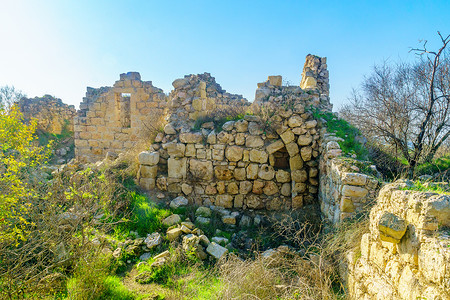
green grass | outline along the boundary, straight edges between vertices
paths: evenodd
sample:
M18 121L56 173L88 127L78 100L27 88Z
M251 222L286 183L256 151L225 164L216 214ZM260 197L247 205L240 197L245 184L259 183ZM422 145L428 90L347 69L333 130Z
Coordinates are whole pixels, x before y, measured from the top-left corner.
M419 175L429 174L430 175L437 173L439 173L450 170L450 155L446 155L433 161L432 163L425 163L418 166L417 165L416 173Z
M418 181L414 181L414 185L405 187L406 188L402 188L402 190L410 190L424 192L434 192L436 193L450 195L450 186L448 183L444 184L430 182L430 183L425 182L425 183Z
M364 160L368 160L368 152L364 145L355 139L358 136L362 136L358 129L349 124L346 120L340 119L332 113L328 112L322 112L318 110L313 110L313 114L314 118L318 120L322 118L327 122L326 125L328 133L335 133L337 137L341 138L345 141L340 141L338 142L344 154L356 154L358 159Z

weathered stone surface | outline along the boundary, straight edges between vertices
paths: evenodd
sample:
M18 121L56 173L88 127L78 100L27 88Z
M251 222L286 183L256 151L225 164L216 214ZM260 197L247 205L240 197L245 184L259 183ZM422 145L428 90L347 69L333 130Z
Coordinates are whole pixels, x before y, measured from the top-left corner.
M290 196L291 194L291 184L289 183L284 183L281 188L280 193L284 196Z
M145 190L150 190L154 189L156 185L156 181L155 178L141 178L140 177L139 182L140 187L144 189Z
M159 163L159 153L157 152L142 151L138 156L138 160L141 165L153 166Z
M219 180L231 180L233 177L233 170L229 169L229 167L225 165L226 166L216 166L214 169L215 177Z
M163 148L165 146L169 155L172 157L177 158L184 157L185 152L185 148L186 148L185 144L177 143L169 143L164 145L163 144Z
M264 145L264 141L259 136L249 135L251 136L247 136L245 146L251 148L261 147Z
M181 189L184 194L187 195L191 194L193 190L193 187L191 185L184 183L181 185Z
M200 133L180 133L179 138L182 143L198 143L202 142L203 138L202 134Z
M286 145L286 149L291 157L294 156L299 153L299 149L298 145L294 142L292 142Z
M244 168L235 168L234 171L234 175L235 179L241 181L241 180L245 180L246 178L246 169Z
M305 146L310 145L313 139L311 135L307 134L304 134L299 136L297 141L298 145L303 146Z
M244 195L250 193L248 192L252 191L253 186L252 182L248 181L241 181L239 185L239 193Z
M257 122L249 122L248 126L248 130L251 135L258 136L262 134L263 132L261 125Z
M303 161L299 154L294 156L289 159L290 167L291 171L299 170L303 168Z
M268 153L262 150L260 150L252 149L250 152L250 161L260 163L266 163L268 159Z
M343 173L342 176L342 183L348 185L353 185L362 186L366 184L367 179L367 175L359 173Z
M288 122L288 126L292 128L301 126L303 123L303 119L298 115L293 115L293 116L289 118Z
M217 195L216 198L216 206L218 206L226 208L232 208L233 206L233 196L225 194L221 195Z
M274 142L266 147L266 151L270 154L272 154L281 149L284 147L284 144L282 140L278 140Z
M189 165L190 172L195 178L205 180L212 180L213 176L213 169L212 162L210 161L202 161L194 159L190 159Z
M236 182L232 182L228 184L227 188L227 192L232 195L238 194L239 192L239 188Z
M254 195L250 195L246 198L245 199L245 203L249 209L261 209L264 207L262 202L260 198L258 196Z
M163 220L162 223L167 226L171 226L173 225L181 222L181 217L177 214L172 214Z
M243 120L240 120L236 121L234 125L236 129L237 132L246 132L248 128L248 121L241 119Z
M292 180L296 182L306 182L308 180L308 176L306 170L302 169L303 170L296 170L292 172L291 177L292 175Z
M288 144L295 140L295 136L291 130L289 129L287 130L281 134L280 135L281 139L283 140L284 144Z
M258 177L264 180L271 180L274 178L275 174L273 167L266 164L263 164L260 168L259 172L258 173Z
M173 87L176 89L182 88L183 87L188 84L188 80L183 78L181 79L177 79L172 82Z
M282 183L286 183L291 181L291 173L284 170L278 170L276 173L276 181Z
M227 248L221 246L214 242L211 242L208 246L206 250L206 252L212 256L217 259L221 259L223 257L228 253L228 249L225 249Z
M188 199L182 196L178 196L170 202L170 206L172 209L176 209L180 207L187 206L189 203Z
M356 197L363 197L367 195L368 191L366 188L358 187L359 186L344 185L342 189L342 194L343 196Z
M207 217L207 218L211 217L212 212L210 208L200 206L202 207L198 207L195 213L195 216Z
M230 131L233 130L235 122L236 121L229 121L227 122L222 125L222 129L226 131Z
M151 234L148 234L146 239L144 241L145 244L148 249L152 249L156 247L162 243L162 239L161 235L157 232L155 232Z
M269 196L277 194L279 191L279 190L276 183L272 181L267 181L265 185L263 190L264 194Z
M347 197L343 196L341 200L340 207L341 211L344 212L350 213L355 211L355 207L353 203L353 202L350 197Z
M139 169L139 174L141 178L156 178L157 174L158 167L156 166L141 165Z
M268 78L270 85L277 86L281 87L282 85L282 76L280 75L276 75L278 76L268 76Z
M249 164L246 169L247 173L247 179L257 179L258 177L258 172L259 168L258 164Z
M378 228L380 232L380 236L381 240L393 243L399 243L400 239L404 236L407 228L407 224L405 220L389 212L385 212L381 217L378 224Z
M182 234L183 233L181 229L179 228L174 228L168 231L167 232L167 238L169 241L173 241L178 239Z
M168 176L171 178L176 178L181 179L186 178L186 158L179 159L173 158L169 158L168 161Z
M253 192L255 194L262 194L263 192L263 188L265 184L264 181L259 180L255 180L253 183L252 193Z
M230 161L236 162L241 160L243 156L243 148L238 146L229 146L228 148L227 146L225 153L225 157Z
M296 209L304 207L303 206L303 197L302 195L298 195L292 198L292 209Z
M301 147L300 153L301 153L302 160L306 162L311 160L312 156L312 148L310 147Z
M172 134L176 134L176 131L172 125L173 124L168 123L170 124L166 124L164 128L164 132L167 134L172 135Z

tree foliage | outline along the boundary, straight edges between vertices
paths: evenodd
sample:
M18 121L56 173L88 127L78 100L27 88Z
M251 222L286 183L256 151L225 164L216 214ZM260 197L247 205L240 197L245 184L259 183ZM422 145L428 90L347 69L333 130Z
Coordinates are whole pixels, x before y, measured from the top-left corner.
M419 56L419 60L414 63L400 63L395 65L386 63L375 67L371 75L365 78L360 91L354 91L351 99L351 104L343 107L340 114L363 132L370 142L385 149L407 163L409 176L413 176L416 167L419 163L430 162L435 156L438 151L446 142L450 135L450 59L447 47L450 41L450 35L445 38L439 33L442 44L437 51L428 51L426 41L421 49L411 49Z
M26 95L21 92L23 91L18 90L13 86L9 86L8 85L0 87L0 109L7 110L8 110L12 107L14 103L16 103L22 98L26 96Z

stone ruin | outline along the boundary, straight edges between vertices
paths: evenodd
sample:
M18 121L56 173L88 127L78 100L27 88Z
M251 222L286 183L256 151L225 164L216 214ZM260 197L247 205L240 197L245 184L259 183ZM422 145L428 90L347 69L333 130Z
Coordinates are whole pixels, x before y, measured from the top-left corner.
M103 159L108 151L123 152L131 148L142 139L149 139L148 132L152 129L161 130L156 136L150 150L139 154L140 169L138 176L139 185L148 190L156 188L172 195L184 195L193 203L200 205L210 204L227 208L275 210L297 208L316 202L319 184L318 170L321 147L318 121L314 117L314 109L330 111L328 72L325 58L307 55L300 86L282 86L282 76L269 76L268 81L258 84L254 102L250 103L241 96L226 93L209 73L186 76L173 82L174 89L166 96L161 89L154 87L150 81L142 81L138 72L123 73L113 87L88 88L75 121L75 135L76 157L81 160L94 161ZM240 119L227 122L217 128L217 116L224 112L228 114L240 112Z

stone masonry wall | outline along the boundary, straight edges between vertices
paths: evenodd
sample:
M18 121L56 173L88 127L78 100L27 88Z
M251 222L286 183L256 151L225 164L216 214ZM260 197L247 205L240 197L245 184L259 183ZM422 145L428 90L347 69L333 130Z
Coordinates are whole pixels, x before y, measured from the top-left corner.
M320 161L319 165L320 175L319 199L322 215L332 223L337 224L346 218L351 217L360 212L367 210L368 206L373 204L378 193L380 185L379 180L374 176L363 174L358 166L361 162L341 156L342 152L338 143L333 139L337 138L323 133L322 143Z
M361 240L361 248L360 253L348 253L347 279L349 292L351 299L450 299L450 196L431 192L420 192L403 189L410 185L406 180L384 186L381 190L376 203L370 213L370 232L364 234Z
M152 130L155 124L159 124L164 115L167 105L166 97L162 90L153 86L151 81L141 81L139 73L131 72L120 75L120 80L116 81L113 87L105 87L97 89L89 88L78 112L78 116L74 118L75 140L75 155L79 160L93 161L102 160L108 151L123 152L132 148L140 139L148 138L148 132Z
M25 122L33 119L37 120L37 130L48 133L55 134L60 134L65 130L69 132L74 132L74 125L73 120L76 113L75 106L64 104L61 99L55 98L49 95L44 95L43 97L27 98L23 98L19 101L18 105L24 116Z

